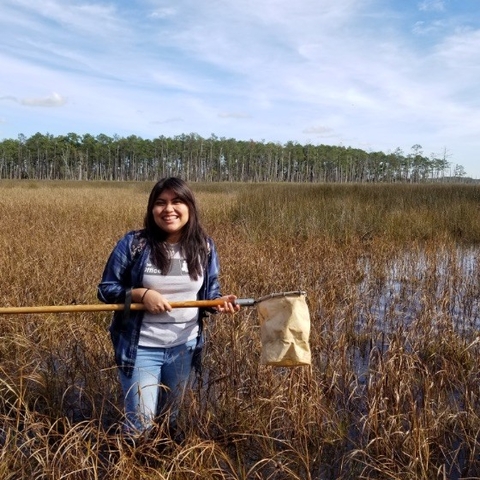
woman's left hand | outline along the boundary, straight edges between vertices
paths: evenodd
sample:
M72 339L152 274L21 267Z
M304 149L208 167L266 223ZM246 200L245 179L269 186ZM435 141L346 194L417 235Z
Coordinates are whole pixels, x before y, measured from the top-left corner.
M234 295L227 295L219 298L219 300L223 300L222 304L215 307L219 313L234 313L239 311L240 309L240 305L235 305L235 301L238 297Z

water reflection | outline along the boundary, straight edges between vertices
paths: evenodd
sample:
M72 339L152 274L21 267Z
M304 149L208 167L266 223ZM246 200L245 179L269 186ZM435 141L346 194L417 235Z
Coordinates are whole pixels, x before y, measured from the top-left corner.
M358 297L356 331L361 334L367 331L389 333L401 327L407 329L427 316L433 328L438 327L444 328L447 321L455 331L463 336L476 335L480 324L480 311L478 303L480 274L479 270L480 258L477 250L459 248L454 250L440 249L432 252L423 250L400 252L397 256L389 258L381 267L366 256L359 260L358 269L364 273L364 277L358 284L356 293Z
M477 433L470 434L460 423L449 422L443 419L467 418L467 423L478 419L478 381L476 361L480 352L480 311L478 301L480 294L480 256L477 249L453 248L427 249L418 248L388 256L380 254L362 256L356 264L357 274L350 276L357 279L347 290L352 315L337 322L337 333L350 339L343 353L348 355L348 363L354 373L348 386L348 411L353 412L349 436L353 445L362 445L368 451L373 439L392 438L392 432L409 442L420 432L430 432L425 437L434 444L434 432L443 431L442 452L436 451L446 478L454 480L464 478L463 472L477 471L471 460L471 444L476 444ZM404 459L403 443L399 440L397 454ZM348 333L353 318L353 335Z

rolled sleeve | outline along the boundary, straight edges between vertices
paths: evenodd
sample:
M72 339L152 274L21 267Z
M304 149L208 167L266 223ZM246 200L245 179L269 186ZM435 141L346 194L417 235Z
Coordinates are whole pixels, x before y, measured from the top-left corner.
M214 242L210 238L210 258L207 266L208 270L206 281L207 281L206 290L206 299L211 300L221 297L221 294L219 280L220 267L218 255Z
M131 254L130 250L131 238L131 234L126 234L116 245L110 255L105 266L101 281L98 286L97 291L97 296L99 300L105 303L123 303L125 299L126 291L131 286L130 273Z

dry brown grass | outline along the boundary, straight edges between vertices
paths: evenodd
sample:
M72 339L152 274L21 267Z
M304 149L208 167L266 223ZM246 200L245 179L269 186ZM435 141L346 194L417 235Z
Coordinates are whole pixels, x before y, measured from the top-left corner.
M311 368L276 369L259 365L260 345L256 309L245 308L235 316L220 316L208 322L203 379L187 399L181 419L188 438L179 446L158 432L136 446L125 441L117 428L121 415L121 399L107 333L110 313L0 316L0 479L8 479L314 479L426 479L479 477L480 385L478 321L479 259L473 246L480 241L479 195L475 187L260 185L194 184L207 228L216 241L221 256L223 291L256 298L273 292L306 289L312 322L311 342L313 361ZM0 304L4 306L96 303L96 287L109 251L125 231L141 226L150 184L38 183L1 183Z

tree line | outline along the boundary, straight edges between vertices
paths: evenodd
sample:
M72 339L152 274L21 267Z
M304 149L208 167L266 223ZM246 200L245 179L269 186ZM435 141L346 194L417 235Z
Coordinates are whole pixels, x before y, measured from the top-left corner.
M58 136L37 133L28 138L22 134L16 139L5 139L0 142L0 179L77 180L130 181L152 181L165 176L180 176L188 181L281 182L419 182L453 176L446 150L442 156L433 155L425 156L419 143L411 147L411 152L405 153L399 148L390 153L366 151L350 147L304 144L294 142L280 143L248 141L220 138L212 134L209 138L203 138L196 133L177 135L172 138L163 136L152 139L144 139L134 135L127 137L70 133ZM454 176L461 177L465 175L463 166L455 165Z

